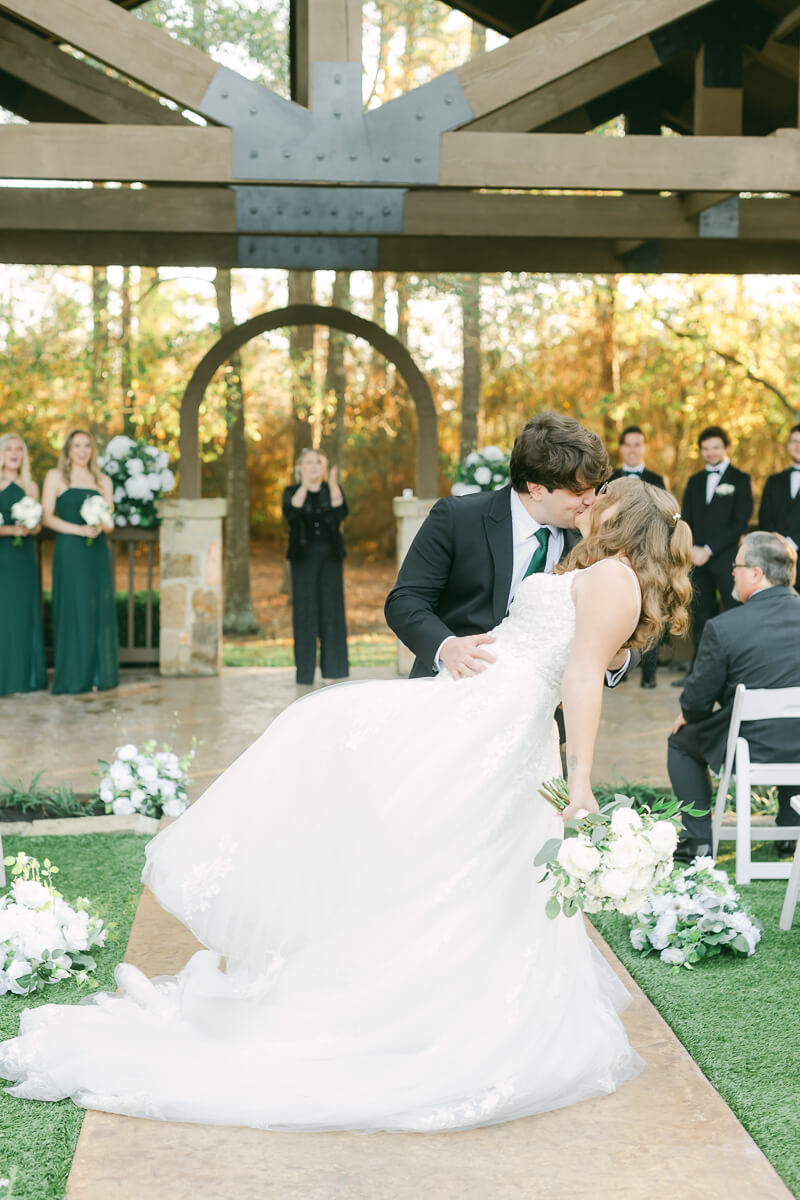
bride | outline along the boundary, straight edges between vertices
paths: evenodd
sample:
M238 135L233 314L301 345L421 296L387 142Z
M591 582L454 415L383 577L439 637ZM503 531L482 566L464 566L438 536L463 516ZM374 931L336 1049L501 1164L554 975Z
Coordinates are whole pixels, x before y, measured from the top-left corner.
M19 1036L0 1046L0 1076L18 1082L11 1094L145 1117L294 1130L454 1130L509 1120L611 1092L642 1069L617 1015L628 995L587 938L582 917L547 919L547 892L532 858L561 825L559 814L538 794L541 782L561 772L553 710L562 698L566 724L571 808L597 810L589 779L606 669L622 647L654 644L665 625L677 632L686 628L691 538L672 497L637 480L612 483L585 515L584 537L558 575L532 575L520 586L508 617L495 629L494 664L473 677L347 683L310 695L288 708L188 811L149 844L144 878L160 902L205 944L177 977L149 980L128 964L117 969L121 995L98 994L75 1006L47 1004L23 1013Z

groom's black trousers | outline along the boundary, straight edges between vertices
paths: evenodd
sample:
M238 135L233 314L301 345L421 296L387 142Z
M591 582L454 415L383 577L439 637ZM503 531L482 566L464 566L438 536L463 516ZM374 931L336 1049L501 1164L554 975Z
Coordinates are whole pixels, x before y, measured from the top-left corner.
M701 723L688 723L669 736L668 743L667 765L671 785L683 809L691 807L707 811L707 815L700 817L692 816L683 810L682 817L685 833L689 839L711 843L711 820L712 794L707 761L707 737ZM788 826L797 824L797 818L788 801L797 791L796 786L778 787L779 808L776 824Z

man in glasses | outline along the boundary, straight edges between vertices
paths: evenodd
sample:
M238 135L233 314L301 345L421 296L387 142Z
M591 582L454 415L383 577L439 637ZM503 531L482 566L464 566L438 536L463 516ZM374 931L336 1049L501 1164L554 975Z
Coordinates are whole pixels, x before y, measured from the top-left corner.
M677 861L689 862L697 855L710 854L712 794L707 766L718 772L724 763L728 728L736 685L742 683L749 688L796 687L800 678L800 597L794 590L797 554L785 538L775 533L758 532L747 535L739 545L732 567L733 597L741 605L706 622L693 667L680 696L681 713L669 737L667 764L671 784L682 806L684 831L675 855ZM741 727L755 761L795 761L800 745L800 719L747 722ZM788 802L796 787L780 787L777 825L794 825L798 821ZM794 842L776 842L779 857L794 854ZM705 817L690 816L688 808L708 811Z
M800 424L796 424L790 430L787 445L789 464L787 468L770 476L765 485L759 512L759 526L762 530L780 532L793 546L796 551L800 549ZM800 579L796 579L795 588L800 591Z

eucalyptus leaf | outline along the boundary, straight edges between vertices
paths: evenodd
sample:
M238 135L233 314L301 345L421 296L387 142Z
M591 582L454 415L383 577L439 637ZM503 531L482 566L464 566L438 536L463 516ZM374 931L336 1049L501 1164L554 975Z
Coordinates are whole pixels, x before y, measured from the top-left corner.
M546 916L551 920L556 918L561 913L561 906L559 901L555 897L550 897L547 902L545 908Z
M552 838L547 840L536 855L533 861L533 865L538 866L547 864L555 860L562 844L562 839L556 838Z

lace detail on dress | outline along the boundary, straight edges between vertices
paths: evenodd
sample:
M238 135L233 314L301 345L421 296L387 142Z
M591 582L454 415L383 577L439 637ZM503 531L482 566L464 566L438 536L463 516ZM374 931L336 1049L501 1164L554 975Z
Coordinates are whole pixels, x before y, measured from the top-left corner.
M180 889L181 904L180 909L181 918L189 919L208 911L214 897L220 894L223 879L233 870L233 857L239 844L228 835L220 838L217 856L209 861L203 861L193 864L181 882Z

